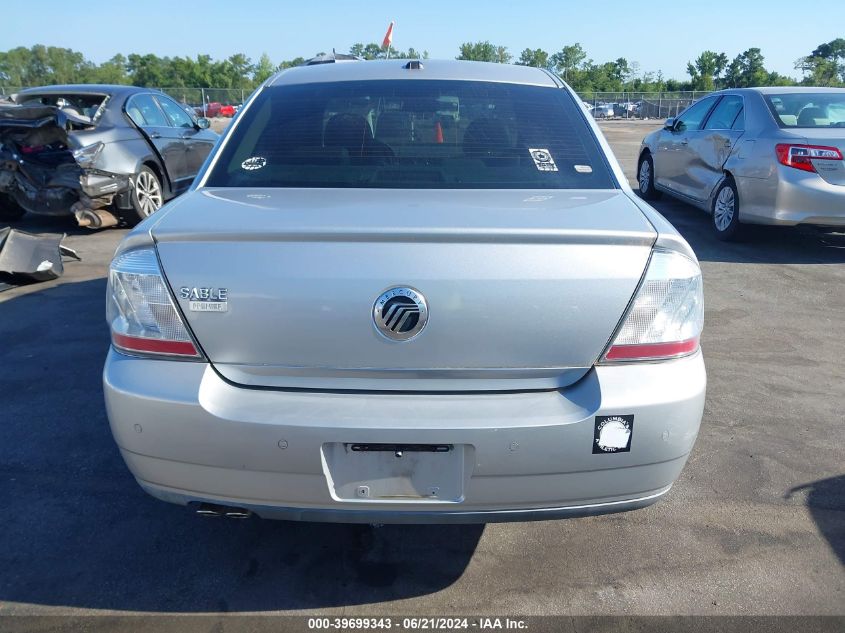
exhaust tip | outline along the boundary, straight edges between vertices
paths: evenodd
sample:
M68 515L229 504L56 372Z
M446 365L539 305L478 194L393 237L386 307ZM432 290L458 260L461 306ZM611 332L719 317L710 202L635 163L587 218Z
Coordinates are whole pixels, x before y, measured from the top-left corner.
M251 517L252 513L247 510L235 508L236 509L230 509L225 512L224 517L232 519L247 519Z
M247 519L252 516L252 512L242 508L232 507L208 503L198 503L195 511L197 515L205 517L223 517L233 519Z
M223 508L212 504L204 503L199 503L195 511L197 515L205 517L218 517L223 516Z

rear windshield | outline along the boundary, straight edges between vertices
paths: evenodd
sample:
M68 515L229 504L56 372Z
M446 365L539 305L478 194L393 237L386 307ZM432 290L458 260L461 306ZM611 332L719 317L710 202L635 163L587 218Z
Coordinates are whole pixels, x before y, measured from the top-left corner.
M29 94L19 95L16 101L20 104L37 104L55 106L59 108L64 112L78 118L95 123L102 113L102 109L107 99L106 95L64 93L50 93L48 94Z
M794 128L814 128L845 127L845 92L840 93L806 93L765 95L766 100L781 127Z
M603 155L577 104L564 89L484 82L417 80L382 81L286 85L264 89L243 115L206 181L209 187L301 187L602 189L616 186Z

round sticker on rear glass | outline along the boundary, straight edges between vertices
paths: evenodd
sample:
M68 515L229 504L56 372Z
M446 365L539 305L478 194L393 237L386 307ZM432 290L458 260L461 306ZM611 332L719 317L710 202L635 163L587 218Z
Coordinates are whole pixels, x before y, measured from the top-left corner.
M241 163L242 170L252 171L260 169L266 166L267 162L266 158L258 156L248 158Z
M558 168L548 149L544 148L529 148L529 152L533 160L536 167L539 171L550 172L557 172Z

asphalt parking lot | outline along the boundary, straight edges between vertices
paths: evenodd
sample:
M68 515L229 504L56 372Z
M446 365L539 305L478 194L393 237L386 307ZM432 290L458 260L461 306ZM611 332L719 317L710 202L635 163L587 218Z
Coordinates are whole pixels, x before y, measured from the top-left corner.
M710 382L701 434L687 466L671 493L659 504L632 513L562 521L464 526L355 526L204 519L146 496L131 478L111 438L103 407L100 374L109 339L104 317L105 268L124 230L86 231L63 222L29 218L15 226L34 232L69 232L66 245L78 250L83 262L68 262L62 279L0 293L0 506L6 511L0 525L0 614L320 612L369 615L392 614L845 614L845 243L845 236L806 229L759 229L743 244L722 244L711 236L706 214L665 198L655 205L693 245L704 271L707 314L703 343ZM602 124L629 177L634 178L637 144L655 123L612 121Z

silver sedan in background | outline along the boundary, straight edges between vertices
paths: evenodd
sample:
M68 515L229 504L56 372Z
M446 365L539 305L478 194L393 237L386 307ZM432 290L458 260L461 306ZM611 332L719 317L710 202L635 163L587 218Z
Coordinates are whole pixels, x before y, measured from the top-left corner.
M664 192L711 213L713 227L719 239L734 240L741 236L742 224L845 226L845 89L784 87L775 88L732 89L714 93L694 103L676 118L667 120L664 128L647 135L642 142L638 166L639 191L645 199L654 199Z

